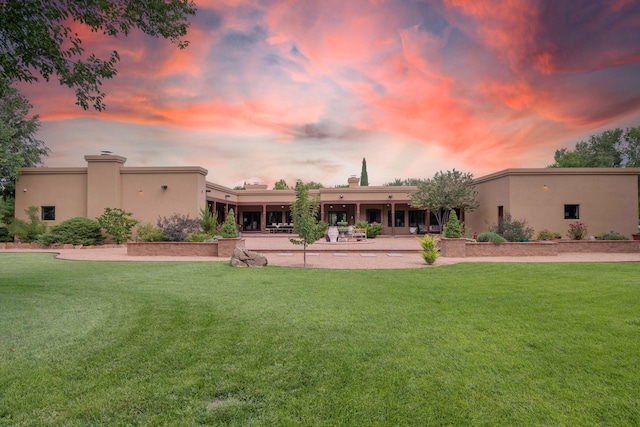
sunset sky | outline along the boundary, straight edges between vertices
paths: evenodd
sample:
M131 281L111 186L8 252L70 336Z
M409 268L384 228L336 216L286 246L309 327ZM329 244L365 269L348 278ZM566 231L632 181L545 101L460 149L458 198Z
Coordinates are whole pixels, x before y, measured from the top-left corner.
M609 128L640 126L640 2L636 0L583 1L403 0L196 0L198 10L187 37L191 46L182 51L167 41L135 33L126 38L115 39L80 30L87 50L106 55L115 48L121 57L116 78L104 82L106 112L85 111L75 105L74 93L55 82L26 85L23 89L43 123L37 136L52 149L45 166L85 166L83 156L106 150L128 158L127 166L197 165L209 169L207 180L232 187L247 182L262 182L271 186L282 177L292 186L296 179L319 181L326 186L345 184L349 175L360 175L362 157L366 157L370 185L381 185L396 178L429 178L437 171L455 168L479 176L509 167L544 167L553 162L554 151Z

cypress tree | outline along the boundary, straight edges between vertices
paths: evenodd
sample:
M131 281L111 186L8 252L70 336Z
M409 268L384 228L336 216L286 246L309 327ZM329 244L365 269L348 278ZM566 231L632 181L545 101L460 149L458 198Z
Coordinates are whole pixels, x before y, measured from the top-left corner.
M363 158L362 163L361 175L360 180L360 186L367 186L369 185L368 181L368 177L366 165L366 160L367 159Z

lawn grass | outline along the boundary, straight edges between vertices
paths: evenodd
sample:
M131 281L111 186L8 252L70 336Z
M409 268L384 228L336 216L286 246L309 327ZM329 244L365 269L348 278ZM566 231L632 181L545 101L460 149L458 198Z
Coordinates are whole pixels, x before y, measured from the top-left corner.
M0 254L0 426L197 425L268 426L535 425L639 425L640 416L640 265L632 263L516 264L477 263L408 270L329 270L270 267L263 269L233 269L225 263L129 263L60 261L47 254Z

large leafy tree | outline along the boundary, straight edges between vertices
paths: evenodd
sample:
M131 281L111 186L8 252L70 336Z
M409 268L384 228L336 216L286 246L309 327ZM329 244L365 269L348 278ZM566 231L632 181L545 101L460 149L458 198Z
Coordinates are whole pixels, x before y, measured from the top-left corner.
M0 80L7 82L21 81L26 82L36 82L41 78L48 82L53 77L76 93L77 104L86 110L91 106L100 111L104 108L103 99L105 95L101 90L102 80L114 77L117 72L115 66L121 57L113 50L107 58L100 58L94 54L87 53L76 30L79 25L83 25L93 31L112 37L127 35L136 28L149 35L168 39L183 49L189 42L183 39L189 26L188 17L195 14L196 6L191 0L25 0L1 0L0 5Z
M0 80L0 190L5 197L14 193L15 181L22 167L31 167L39 165L42 157L47 155L48 149L43 142L35 138L35 134L39 126L38 117L34 116L29 117L29 111L32 106L17 90Z
M574 150L569 150L565 148L556 151L554 158L555 162L549 167L620 167L624 161L620 149L623 133L622 129L618 129L608 130L600 134L591 135L588 142L582 141L577 143Z
M284 179L280 179L280 180L274 183L273 189L276 190L289 190L290 188Z
M295 230L299 237L298 239L294 238L290 239L291 243L298 245L303 245L303 263L306 268L306 252L307 246L312 244L324 236L327 230L327 225L317 220L319 208L319 202L318 195L310 198L307 186L303 183L298 181L295 188L296 199L291 205L291 212Z
M444 172L440 171L436 173L434 177L418 183L416 191L409 194L411 201L411 206L420 209L429 209L434 215L441 229L447 224L450 212L454 209L460 209L464 211L472 211L478 207L477 192L473 183L473 174L469 173L465 173L452 169L454 170Z

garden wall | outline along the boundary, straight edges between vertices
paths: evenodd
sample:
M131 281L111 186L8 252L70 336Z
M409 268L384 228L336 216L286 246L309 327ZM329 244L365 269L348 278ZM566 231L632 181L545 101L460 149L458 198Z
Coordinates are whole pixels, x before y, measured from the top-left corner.
M442 257L481 257L504 256L556 256L560 253L636 253L640 252L640 241L614 241L584 240L580 241L568 240L524 242L508 242L499 244L480 242L468 242L463 239L451 239L443 238L438 242Z
M235 247L244 247L244 239L238 239L232 238L230 239L220 239L216 242L129 242L127 245L127 255L134 256L190 256L221 257L227 258L232 256Z
M582 241L566 240L560 240L558 243L558 253L599 253L603 252L608 253L631 253L640 252L640 241L632 240L619 241L611 240L586 240Z

